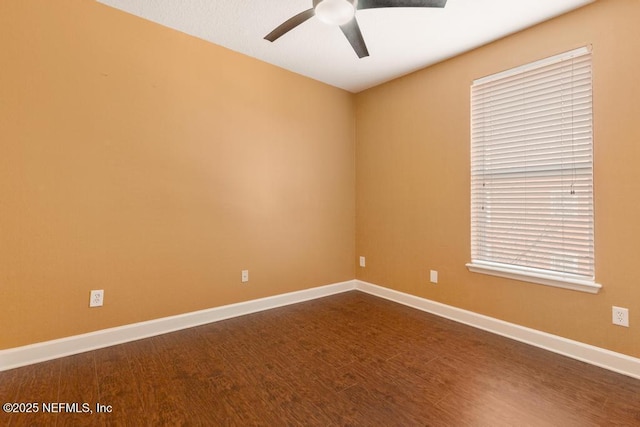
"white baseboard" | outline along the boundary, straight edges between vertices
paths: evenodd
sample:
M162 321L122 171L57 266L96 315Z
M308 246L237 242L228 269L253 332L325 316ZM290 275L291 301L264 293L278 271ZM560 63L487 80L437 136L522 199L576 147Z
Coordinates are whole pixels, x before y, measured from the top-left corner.
M93 350L175 331L292 304L352 290L357 290L383 298L455 321L550 351L622 374L640 379L640 359L514 324L465 310L394 290L358 280L344 282L194 312L137 323L65 338L0 351L0 371L6 370Z
M222 320L331 295L355 289L356 285L355 280L343 282L244 302L204 310L106 329L84 334L4 350L0 350L0 371L6 370L54 359L106 347Z
M356 280L356 289L383 298L477 328L531 345L628 376L640 379L640 359L536 330L433 301L362 281Z

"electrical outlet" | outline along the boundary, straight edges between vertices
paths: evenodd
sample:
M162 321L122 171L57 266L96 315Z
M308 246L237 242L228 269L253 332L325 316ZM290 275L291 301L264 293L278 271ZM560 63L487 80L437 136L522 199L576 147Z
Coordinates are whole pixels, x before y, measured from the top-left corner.
M360 256L359 259L359 266L361 267L365 267L366 265L366 260L364 256Z
M104 296L104 290L91 290L90 295L90 300L89 307L96 307L103 306Z
M430 270L430 282L436 284L438 283L438 272L434 270Z
M623 308L614 306L612 308L612 323L620 326L629 327L629 313L627 308Z
M244 283L248 282L249 280L249 271L247 270L242 270L241 277L241 282Z

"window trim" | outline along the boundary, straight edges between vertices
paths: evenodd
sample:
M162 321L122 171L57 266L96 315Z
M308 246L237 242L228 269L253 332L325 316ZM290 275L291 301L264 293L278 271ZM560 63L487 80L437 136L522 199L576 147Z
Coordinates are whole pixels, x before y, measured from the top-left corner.
M467 269L471 272L511 279L544 285L596 294L600 291L602 285L592 281L576 278L571 275L566 273L561 276L547 274L545 270L523 267L512 266L507 267L503 264L493 263L485 261L476 261L466 264Z
M482 260L473 260L466 264L467 269L471 272L506 278L516 280L595 294L599 292L603 285L595 282L595 277L589 278L584 276L558 272L542 269ZM544 66L549 65L576 57L591 53L591 46L586 46L547 58L536 61L508 70L474 80L472 86L505 78ZM473 104L470 109L473 113ZM592 245L596 244L592 240Z

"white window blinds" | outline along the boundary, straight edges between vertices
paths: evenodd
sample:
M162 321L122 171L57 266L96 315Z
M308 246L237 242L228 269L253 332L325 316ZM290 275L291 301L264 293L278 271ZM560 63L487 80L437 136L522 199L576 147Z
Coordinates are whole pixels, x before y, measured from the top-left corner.
M576 289L571 283L589 287L588 292L598 292L594 279L592 86L590 49L583 48L475 81L471 88L471 177L472 261L470 265L498 272L510 272L544 280L531 280L547 284L547 280L570 283L567 287Z

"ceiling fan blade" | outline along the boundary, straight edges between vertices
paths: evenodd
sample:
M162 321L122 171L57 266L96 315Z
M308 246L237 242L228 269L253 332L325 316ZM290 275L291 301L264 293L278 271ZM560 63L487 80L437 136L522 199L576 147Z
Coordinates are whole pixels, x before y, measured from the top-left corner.
M365 43L359 26L357 21L355 17L346 24L340 26L342 31L350 43L358 57L361 58L369 56L369 53Z
M438 7L440 8L445 7L447 0L358 0L357 9L383 8L398 7Z
M312 17L316 14L313 8L311 8L300 13L287 20L263 38L271 42L272 42Z

